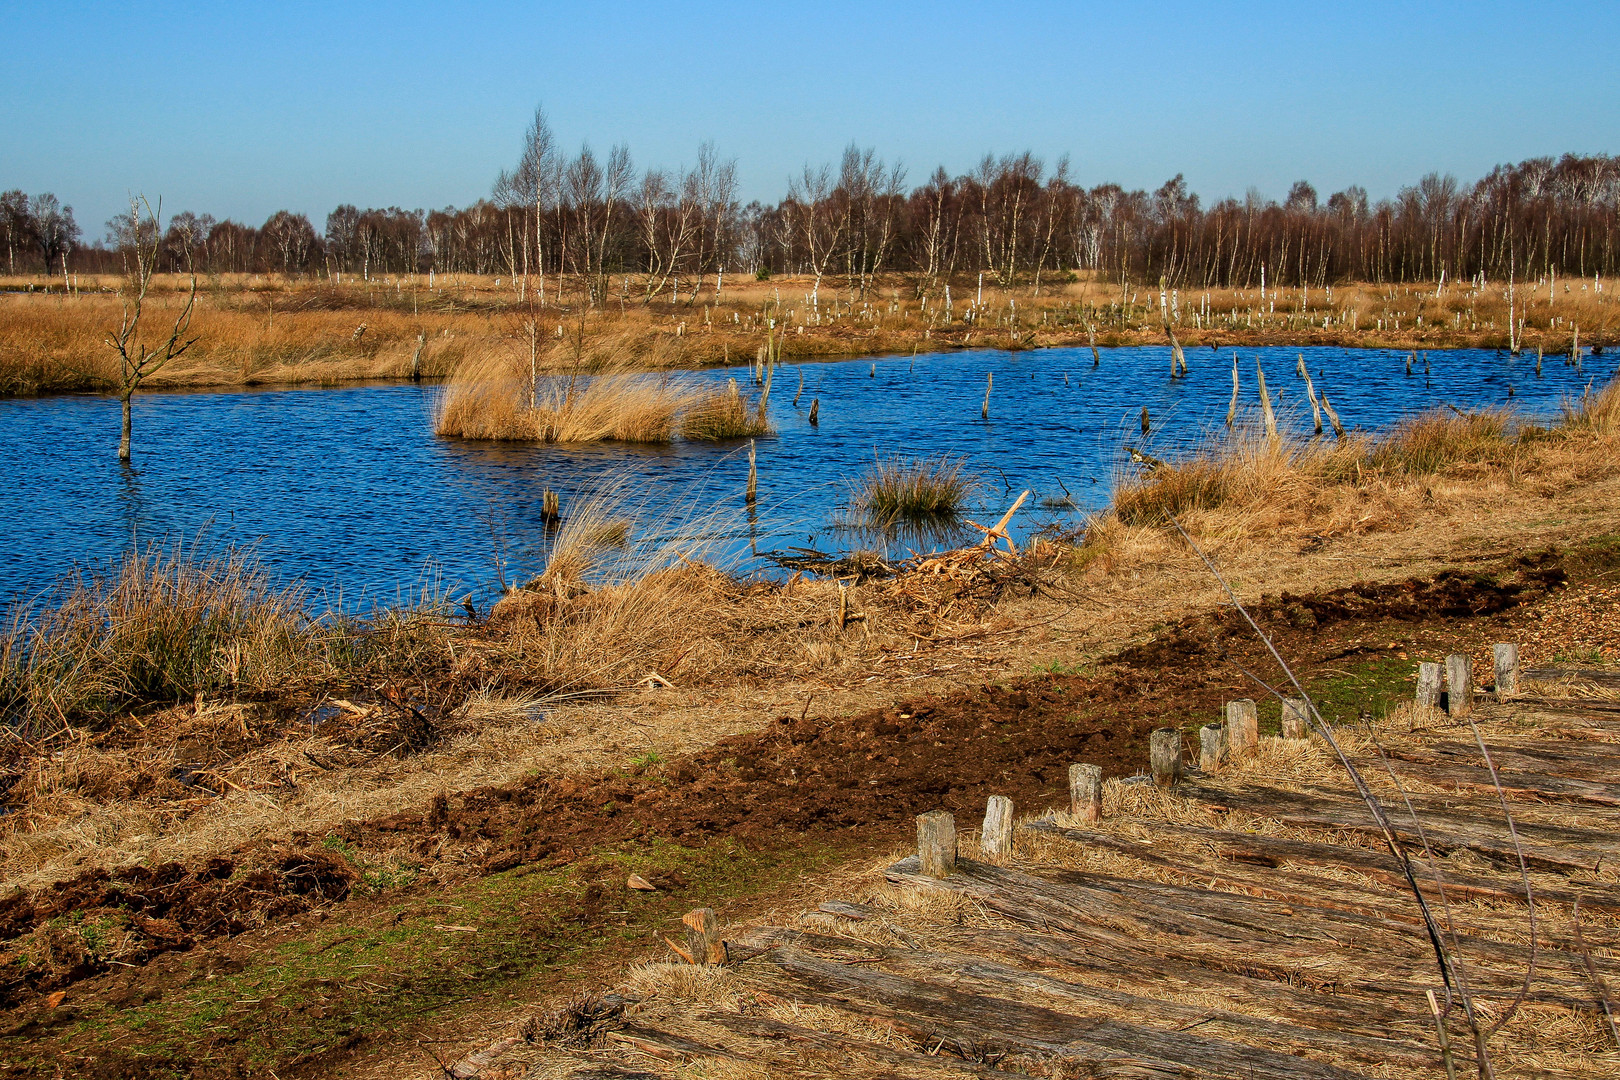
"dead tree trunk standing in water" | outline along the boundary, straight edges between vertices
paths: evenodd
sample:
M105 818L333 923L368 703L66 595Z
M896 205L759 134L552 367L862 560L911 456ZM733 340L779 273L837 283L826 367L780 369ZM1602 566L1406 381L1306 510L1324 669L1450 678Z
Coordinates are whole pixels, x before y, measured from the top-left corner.
M115 385L121 405L121 432L118 459L127 463L131 458L131 400L141 383L186 351L197 339L180 340L189 329L197 294L197 280L193 272L189 296L166 340L158 347L150 347L141 340L141 324L145 303L155 271L160 242L158 216L144 198L130 200L130 242L133 247L130 285L134 298L125 300L120 328L107 336L106 343L119 354L121 371Z

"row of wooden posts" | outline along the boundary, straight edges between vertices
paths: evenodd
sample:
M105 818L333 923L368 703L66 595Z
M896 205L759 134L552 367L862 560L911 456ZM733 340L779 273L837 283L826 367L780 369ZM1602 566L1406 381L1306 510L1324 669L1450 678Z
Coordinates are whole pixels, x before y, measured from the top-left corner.
M1259 744L1257 704L1252 698L1226 702L1224 724L1209 724L1200 729L1199 768L1206 773L1215 770L1222 761L1253 755ZM920 871L933 878L946 878L954 871L957 854L956 828L952 813L939 809L916 817ZM1075 763L1069 769L1070 814L1080 823L1093 824L1102 819L1102 769L1095 764ZM982 855L992 860L1009 856L1013 850L1014 808L1011 798L993 794L988 800L980 841ZM1155 728L1150 737L1150 767L1152 780L1158 787L1172 787L1183 778L1182 734L1176 727ZM1443 666L1447 713L1453 717L1465 716L1472 710L1474 694L1472 657L1461 653L1448 656ZM1519 677L1519 649L1515 644L1494 645L1495 690L1499 697L1517 692ZM1284 739L1305 739L1309 729L1309 706L1303 698L1283 698L1281 734ZM1433 709L1440 703L1442 665L1436 661L1419 663L1416 704Z

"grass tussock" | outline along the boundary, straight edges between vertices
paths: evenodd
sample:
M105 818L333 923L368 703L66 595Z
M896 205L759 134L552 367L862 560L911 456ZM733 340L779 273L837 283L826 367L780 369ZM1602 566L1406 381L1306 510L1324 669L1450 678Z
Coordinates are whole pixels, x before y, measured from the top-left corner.
M967 470L965 458L947 455L910 459L897 456L880 460L851 486L850 507L875 525L884 526L900 522L950 518L959 512L977 489L977 483Z
M269 689L283 679L306 673L317 650L316 624L304 613L305 595L299 587L279 587L249 551L199 558L179 546L131 553L109 571L71 576L40 604L14 607L0 636L0 711L26 730L143 702L173 701L222 690L237 692Z
M771 428L762 408L757 404L751 405L743 396L735 379L731 379L723 392L707 394L687 408L682 416L681 431L684 438L694 441L721 441L755 437L770 434Z
M600 365L567 374L542 374L531 377L525 358L493 350L470 358L457 367L438 405L434 431L442 436L481 440L537 441L547 443L585 443L603 441L666 443L680 434L689 439L721 439L768 433L769 425L757 409L750 409L734 386L718 391L691 377L636 370L624 362Z

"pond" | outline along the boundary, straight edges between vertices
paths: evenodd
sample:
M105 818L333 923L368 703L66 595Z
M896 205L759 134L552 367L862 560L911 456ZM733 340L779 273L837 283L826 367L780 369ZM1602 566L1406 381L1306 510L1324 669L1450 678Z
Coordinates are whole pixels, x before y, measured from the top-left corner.
M971 351L783 366L777 370L769 411L778 434L757 441L759 492L755 514L744 514L747 443L657 446L482 444L435 438L430 429L437 389L417 385L143 394L134 401L134 464L124 468L115 458L119 405L108 397L72 396L0 401L0 511L10 538L0 555L0 601L28 600L74 566L103 564L134 544L182 541L210 548L252 544L276 572L316 589L316 603L358 608L406 600L424 585L487 603L501 580L524 580L542 565L549 532L540 510L543 489L558 491L565 516L575 500L611 475L625 473L643 498L645 521L711 508L735 511L726 546L737 569L763 568L755 553L798 546L836 552L873 541L838 527L850 480L871 466L875 455L962 454L982 485L966 515L988 524L1026 487L1034 494L1016 525L1018 535L1050 523L1070 527L1106 501L1129 444L1164 457L1222 430L1231 392L1231 350L1189 349L1187 377L1171 380L1167 347L1104 349L1096 367L1089 350ZM1348 428L1380 429L1426 408L1514 405L1525 417L1551 418L1563 400L1614 374L1611 357L1593 357L1579 373L1560 359L1548 359L1538 379L1535 358L1481 350L1430 352L1406 375L1407 353L1315 347L1302 351L1318 389L1326 392ZM1311 419L1293 348L1241 349L1244 407L1256 408L1255 361L1261 359L1283 423L1308 433ZM747 368L703 372L701 378L748 380ZM995 377L988 421L980 418L988 374ZM811 400L819 398L819 427L806 421ZM1143 440L1139 424L1146 406L1154 432Z

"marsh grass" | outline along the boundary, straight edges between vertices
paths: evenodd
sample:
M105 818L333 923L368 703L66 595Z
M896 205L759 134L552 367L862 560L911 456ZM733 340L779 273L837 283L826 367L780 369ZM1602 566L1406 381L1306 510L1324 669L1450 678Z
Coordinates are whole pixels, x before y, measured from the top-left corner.
M251 550L201 556L179 544L130 553L108 571L73 574L34 604L12 607L0 638L0 712L24 730L140 703L182 700L204 692L266 690L289 677L306 674L320 652L317 623L305 613L306 594L299 586L279 587Z
M897 524L949 520L957 515L979 488L978 481L968 473L965 458L943 454L924 458L904 458L898 455L877 459L873 467L850 485L850 507L872 527L882 528Z
M724 391L717 394L711 393L696 401L685 410L681 423L681 432L684 438L694 441L721 441L755 437L770 434L771 428L762 407L757 404L751 406L743 396L735 379L730 379Z
M1560 488L1602 474L1617 458L1613 436L1620 431L1620 383L1620 379L1565 405L1562 419L1549 427L1523 422L1509 410L1433 410L1407 419L1382 436L1354 434L1342 439L1265 438L1252 423L1210 440L1187 456L1140 470L1120 467L1112 507L1092 521L1086 546L1096 549L1121 541L1118 529L1161 528L1174 516L1197 531L1226 538L1260 535L1269 530L1308 527L1316 536L1397 526L1403 517L1485 484L1499 487L1521 483L1529 477Z
M434 424L437 435L470 439L578 443L609 441L668 443L679 434L689 439L722 439L769 433L769 425L759 410L750 408L734 385L720 391L692 376L638 370L631 358L595 363L567 374L536 374L532 380L525 359L510 352L487 350L459 363L437 406Z

